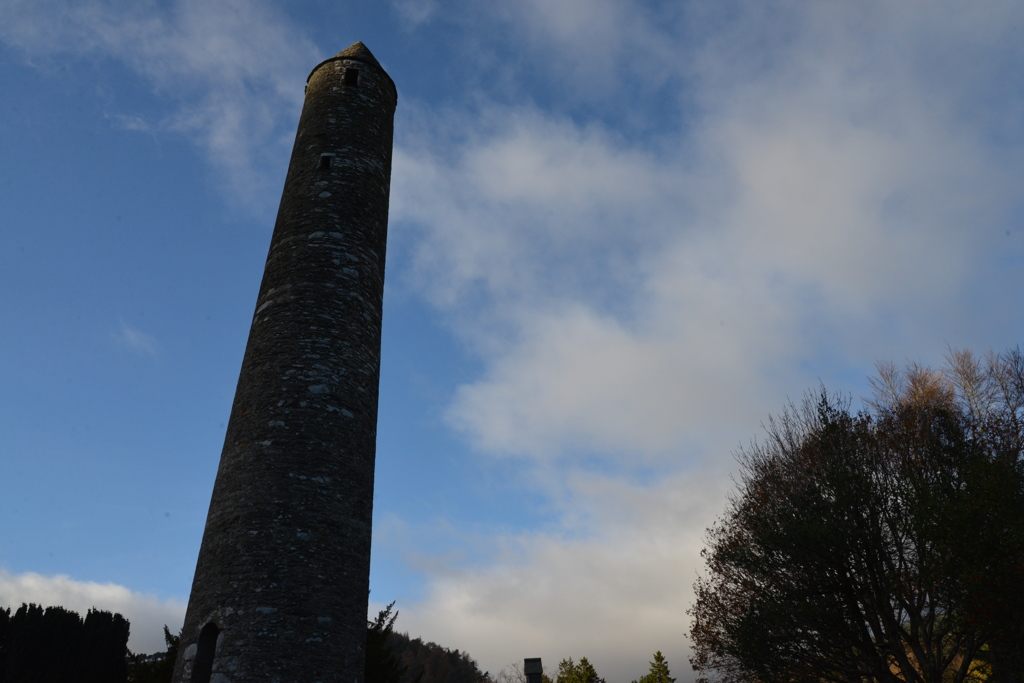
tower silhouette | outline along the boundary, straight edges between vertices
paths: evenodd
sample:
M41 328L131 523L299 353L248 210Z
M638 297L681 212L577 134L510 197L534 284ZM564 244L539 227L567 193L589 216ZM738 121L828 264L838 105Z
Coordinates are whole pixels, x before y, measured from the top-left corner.
M383 288L394 113L398 95L391 79L361 42L316 66L311 73L234 400L195 573L173 681L362 682L366 634Z

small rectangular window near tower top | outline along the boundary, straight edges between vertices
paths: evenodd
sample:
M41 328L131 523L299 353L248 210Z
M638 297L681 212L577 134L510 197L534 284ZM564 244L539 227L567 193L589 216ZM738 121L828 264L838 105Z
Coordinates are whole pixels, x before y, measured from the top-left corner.
M359 69L353 68L344 68L343 85L351 87L357 87L359 84Z
M333 153L322 153L320 156L318 166L318 170L329 170L333 165L333 161L336 155Z

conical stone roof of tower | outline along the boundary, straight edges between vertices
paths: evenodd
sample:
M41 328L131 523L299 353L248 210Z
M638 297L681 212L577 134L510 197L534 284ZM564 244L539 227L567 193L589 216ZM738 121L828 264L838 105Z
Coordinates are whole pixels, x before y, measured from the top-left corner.
M362 62L377 69L382 73L390 87L393 97L397 102L397 90L393 81L367 47L360 40L353 44L333 57L326 59L315 67L310 73L306 80L307 84L314 73L321 67L329 63L348 59Z
M352 59L366 62L382 69L382 67L367 47L360 41L357 42L337 54L333 59Z

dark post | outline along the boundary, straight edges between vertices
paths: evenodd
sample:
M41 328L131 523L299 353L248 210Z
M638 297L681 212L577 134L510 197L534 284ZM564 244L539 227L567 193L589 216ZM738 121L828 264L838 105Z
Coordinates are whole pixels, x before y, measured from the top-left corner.
M357 683L363 679L369 575L382 304L394 112L397 96L393 82L361 42L318 65L309 76L304 104L242 366L199 555L173 681Z
M525 673L527 683L542 683L543 670L541 658L526 658L524 661L524 675Z

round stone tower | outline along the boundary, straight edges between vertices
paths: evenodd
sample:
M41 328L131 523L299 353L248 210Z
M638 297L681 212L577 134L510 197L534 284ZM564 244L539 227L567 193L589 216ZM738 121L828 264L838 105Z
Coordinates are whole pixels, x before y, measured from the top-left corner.
M394 111L398 94L392 81L363 43L357 43L312 70L248 340L200 550L174 675L174 682L361 682L363 675L367 612L383 290Z

